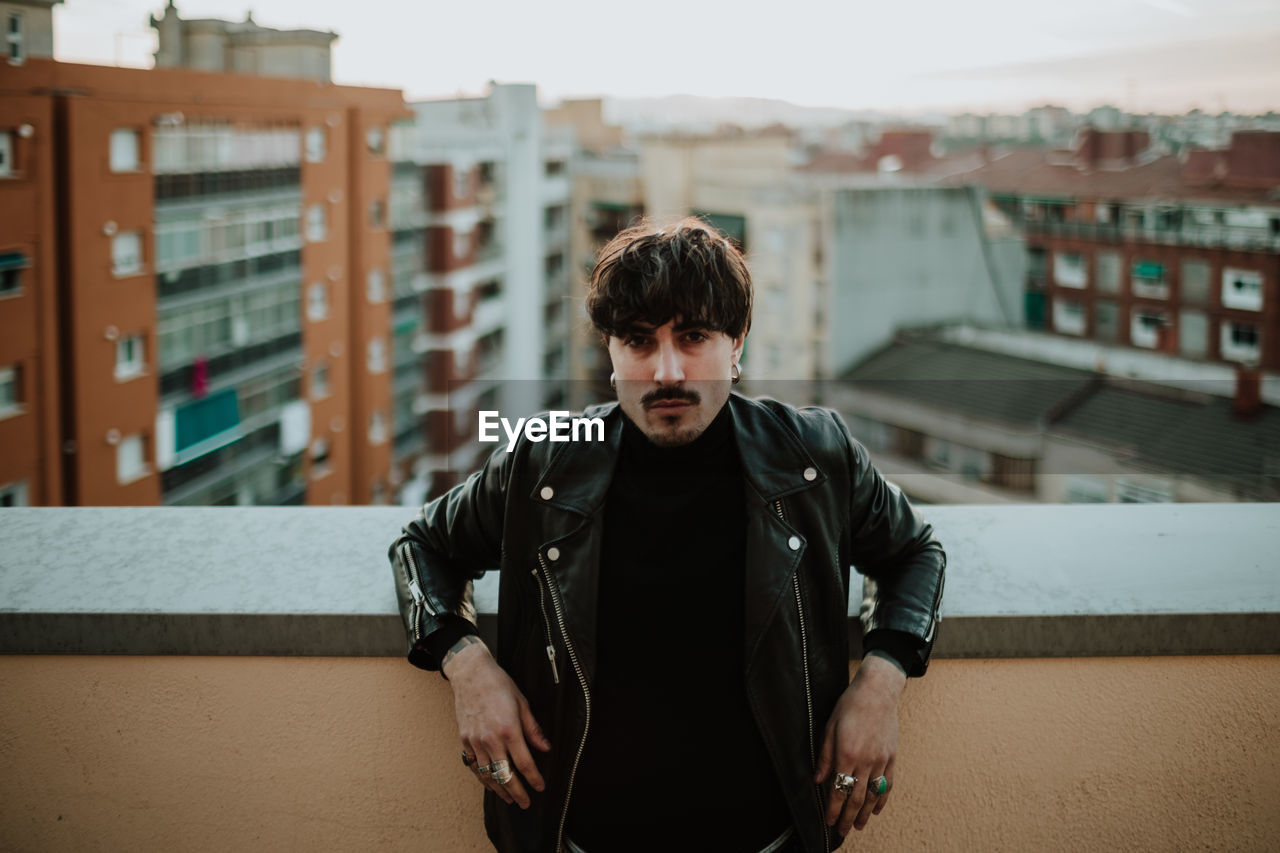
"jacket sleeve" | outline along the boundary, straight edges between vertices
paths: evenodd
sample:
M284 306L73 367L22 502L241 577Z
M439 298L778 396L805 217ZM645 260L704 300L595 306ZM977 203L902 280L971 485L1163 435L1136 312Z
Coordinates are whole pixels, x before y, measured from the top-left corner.
M947 556L932 529L895 485L888 483L870 461L866 448L850 436L841 416L832 414L845 438L850 468L851 496L849 527L851 563L864 576L863 597L860 613L864 636L874 630L886 629L908 633L920 640L914 665L907 672L915 677L925 673L937 632Z
M413 521L406 525L389 550L401 616L408 640L408 661L423 669L438 670L441 665L426 639L438 630L457 627L459 617L474 625L476 617L472 596L472 581L499 566L512 455L500 446L490 457L482 469L444 495L428 503Z

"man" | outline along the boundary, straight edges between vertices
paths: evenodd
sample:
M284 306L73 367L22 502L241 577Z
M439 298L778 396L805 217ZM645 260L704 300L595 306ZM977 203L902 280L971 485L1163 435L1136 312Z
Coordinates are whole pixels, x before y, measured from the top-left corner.
M618 402L587 412L605 421L604 442L519 442L497 450L482 470L425 509L390 549L413 664L442 671L452 685L464 760L485 787L486 827L499 851L693 851L825 853L883 809L893 784L898 732L897 703L908 675L923 675L936 631L946 557L931 531L896 488L884 481L835 413L731 395L752 313L751 279L741 253L705 223L689 218L666 230L644 223L624 231L602 249L590 283L587 312L608 345ZM495 567L500 573L496 660L476 634L469 582ZM847 607L851 564L866 576L862 609L864 659L848 683Z

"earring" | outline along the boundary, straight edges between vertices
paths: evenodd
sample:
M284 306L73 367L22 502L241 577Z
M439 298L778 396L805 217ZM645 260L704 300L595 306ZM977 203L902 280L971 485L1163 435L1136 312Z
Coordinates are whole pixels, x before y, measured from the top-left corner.
M738 364L734 363L732 366L731 380L732 384L738 384L741 378L742 373Z
M611 389L616 392L617 388L616 376L616 372L612 372L609 378L609 384Z

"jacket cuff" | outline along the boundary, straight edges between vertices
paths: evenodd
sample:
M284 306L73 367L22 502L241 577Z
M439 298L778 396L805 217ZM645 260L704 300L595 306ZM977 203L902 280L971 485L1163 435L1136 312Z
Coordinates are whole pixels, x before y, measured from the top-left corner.
M924 673L920 664L920 653L926 644L923 640L910 633L888 629L874 629L863 638L863 658L872 653L885 658L896 664L907 676L918 676Z
M438 626L434 631L426 636L410 652L410 662L424 669L439 670L444 656L453 645L464 636L478 634L476 626L465 618L452 614L442 614L434 619Z

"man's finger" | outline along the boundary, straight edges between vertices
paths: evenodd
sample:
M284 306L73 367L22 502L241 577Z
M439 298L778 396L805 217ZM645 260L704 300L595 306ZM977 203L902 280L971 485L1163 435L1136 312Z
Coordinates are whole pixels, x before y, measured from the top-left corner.
M521 722L526 738L535 748L545 752L551 750L551 745L542 730L526 701L521 700L520 705L520 712ZM541 786L535 785L541 791Z
M871 769L867 766L863 766L854 771L849 771L858 779L844 804L838 821L837 830L841 837L847 835L859 813L866 796L868 776Z
M839 821L847 805L857 788L863 781L856 772L837 770L829 780L831 785L825 817L828 825L833 826ZM848 792L843 791L834 784L842 774L854 776L856 780L852 789Z
M520 808L527 809L530 803L530 799L521 782L518 774L513 771L508 771L511 773L509 781L503 786L497 779L493 780L497 790L510 798L508 802L514 801Z
M857 811L853 821L853 827L858 830L862 830L866 825L872 813L877 798L873 794L868 794L861 806Z
M487 770L492 760L490 751L481 744L476 744L475 753L477 760L475 767L477 776L481 783L487 788L494 791L499 797L509 804L513 802L509 794L493 780L492 774Z
M884 793L877 798L872 814L877 815L884 809L888 798L892 791L893 787L893 776L894 760L891 758L882 774L886 777L887 787Z
M545 783L531 755L523 738L518 737L507 745L513 766L534 790L541 791L545 789Z

